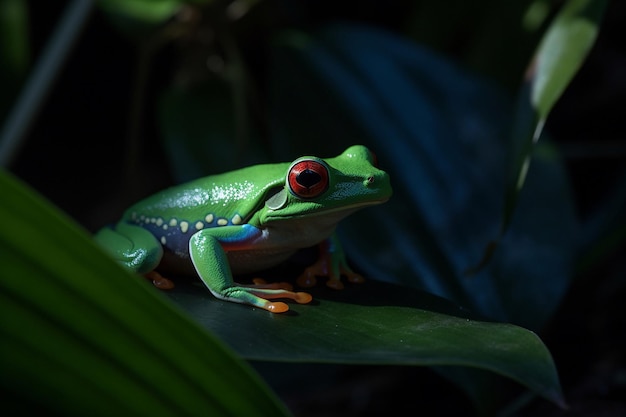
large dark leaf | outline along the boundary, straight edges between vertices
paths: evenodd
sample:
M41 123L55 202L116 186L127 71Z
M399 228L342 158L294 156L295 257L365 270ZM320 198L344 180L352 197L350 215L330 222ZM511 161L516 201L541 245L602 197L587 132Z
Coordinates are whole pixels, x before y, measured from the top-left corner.
M171 297L207 328L218 335L243 357L258 360L360 364L459 365L487 370L509 377L550 400L562 403L557 373L549 353L535 334L517 326L476 320L469 313L438 297L419 291L373 281L360 285L352 285L342 291L319 288L313 291L316 300L310 305L294 306L288 314L275 315L250 307L216 300L199 282L191 283L179 281L175 290L170 293Z
M350 255L365 270L379 279L414 286L453 300L485 316L537 328L553 313L568 283L577 227L565 173L556 153L546 146L538 152L509 234L504 238L490 265L475 276L467 277L463 272L481 258L484 244L496 235L501 217L509 137L513 110L512 101L486 80L471 74L430 51L410 43L399 37L363 26L335 25L310 36L299 33L284 37L277 45L273 78L274 103L273 116L276 149L283 152L284 160L301 153L334 154L353 143L365 143L378 154L381 165L390 173L395 193L391 201L383 206L363 211L345 221L341 229Z
M3 409L22 415L44 410L55 415L173 415L287 415L286 411L252 372L216 339L188 319L168 301L159 296L136 276L125 271L106 256L89 237L48 205L5 174L0 171L0 191L3 197L0 207L0 266L0 384L3 394Z

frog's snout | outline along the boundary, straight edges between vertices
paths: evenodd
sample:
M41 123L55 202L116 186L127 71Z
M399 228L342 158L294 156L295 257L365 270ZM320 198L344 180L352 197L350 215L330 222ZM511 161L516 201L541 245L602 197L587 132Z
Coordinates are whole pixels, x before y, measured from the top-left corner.
M382 199L386 200L390 197L392 193L389 176L385 171L379 171L365 176L363 182L363 186L370 191L378 193Z

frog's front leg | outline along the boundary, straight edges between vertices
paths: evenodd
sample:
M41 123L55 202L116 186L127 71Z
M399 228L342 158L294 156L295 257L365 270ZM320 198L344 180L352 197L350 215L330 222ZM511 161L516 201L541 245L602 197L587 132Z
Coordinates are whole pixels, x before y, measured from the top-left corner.
M274 302L269 300L280 298L292 299L301 304L309 303L312 299L310 294L302 292L295 292L282 288L278 285L266 284L241 285L234 282L225 251L221 244L228 244L231 238L224 237L220 238L229 227L203 229L192 236L189 243L189 251L192 262L200 278L215 297L223 300L252 305L276 313L281 313L289 310L289 306L282 302Z
M298 277L297 283L300 287L307 288L313 287L316 283L316 276L321 276L328 277L327 286L334 289L343 289L343 284L340 279L342 275L346 276L349 282L356 283L364 283L364 278L352 270L347 263L344 251L336 234L334 234L319 245L320 253L318 260L312 265L305 269L303 273Z

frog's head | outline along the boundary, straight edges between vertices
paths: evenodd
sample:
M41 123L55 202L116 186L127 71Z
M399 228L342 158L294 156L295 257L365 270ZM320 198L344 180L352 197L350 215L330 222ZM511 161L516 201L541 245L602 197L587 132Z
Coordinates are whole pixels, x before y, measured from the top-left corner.
M375 155L364 146L357 145L349 148L337 157L324 159L310 156L300 157L290 164L286 172L284 185L269 198L265 204L262 222L331 214L337 220L360 208L385 202L389 199L392 193L388 174L377 168Z

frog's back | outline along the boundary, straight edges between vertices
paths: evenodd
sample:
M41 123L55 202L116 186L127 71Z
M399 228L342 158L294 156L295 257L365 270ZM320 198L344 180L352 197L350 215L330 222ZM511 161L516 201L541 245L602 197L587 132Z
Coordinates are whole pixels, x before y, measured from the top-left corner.
M240 224L246 221L259 205L270 188L280 186L284 181L281 176L275 174L277 170L282 171L280 164L273 164L249 167L227 173L205 177L161 191L145 199L130 207L124 215L124 219L135 221L140 220L146 223L156 223L160 217L164 223L172 219L195 223L199 221L206 222L205 227L222 226L229 224Z
M161 191L131 206L125 213L122 221L141 226L149 231L167 248L181 255L186 254L189 239L194 232L206 228L240 225L245 223L264 202L264 197L270 189L282 185L284 180L277 172L285 171L289 165L272 164L245 168L227 173L202 178Z

